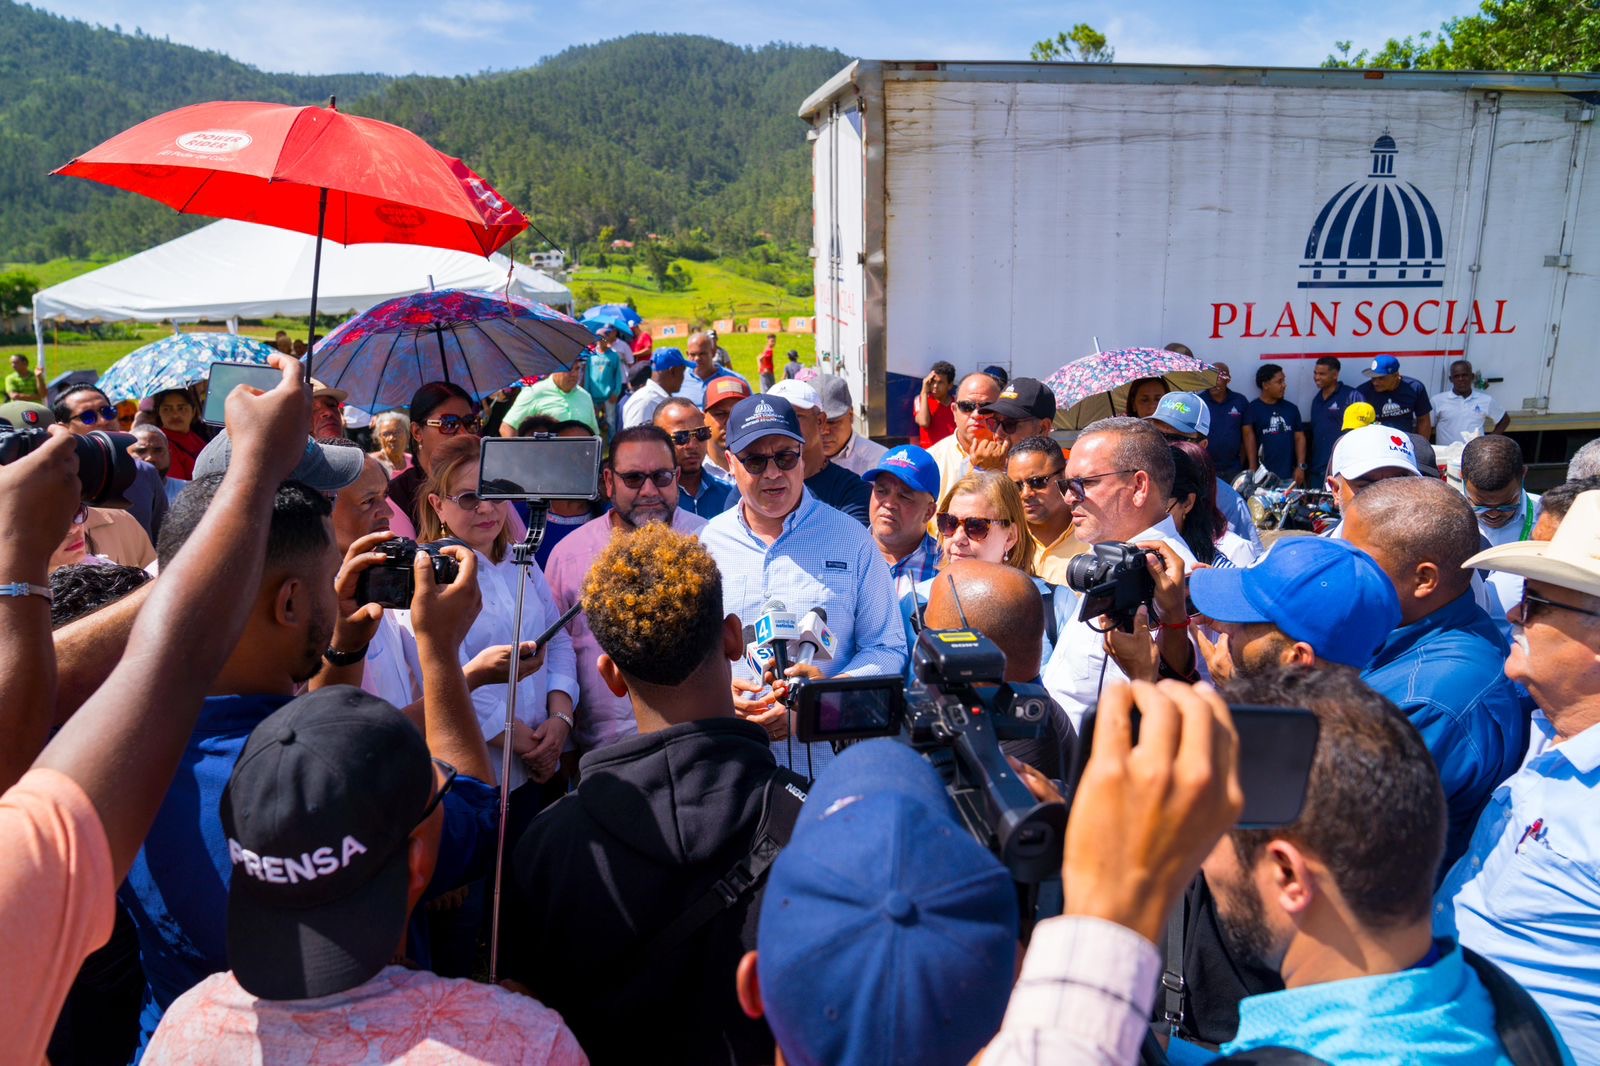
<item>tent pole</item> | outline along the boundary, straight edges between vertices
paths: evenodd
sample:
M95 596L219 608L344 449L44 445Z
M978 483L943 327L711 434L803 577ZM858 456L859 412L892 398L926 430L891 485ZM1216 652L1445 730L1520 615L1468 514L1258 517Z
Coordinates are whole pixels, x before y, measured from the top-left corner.
M311 292L306 361L306 376L308 384L312 376L313 348L316 337L317 298L320 279L320 267L328 193L327 188L321 188L319 196L318 229L314 254L313 283Z

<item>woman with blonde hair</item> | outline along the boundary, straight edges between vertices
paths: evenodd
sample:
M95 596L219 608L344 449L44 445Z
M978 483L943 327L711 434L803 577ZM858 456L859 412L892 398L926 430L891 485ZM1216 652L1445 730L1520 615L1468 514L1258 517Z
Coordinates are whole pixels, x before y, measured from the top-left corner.
M440 442L433 450L429 473L422 487L418 508L420 544L452 540L470 548L479 555L478 578L483 606L458 652L464 665L489 647L524 644L524 654L532 653L531 642L560 616L548 582L536 563L524 568L510 560L509 504L479 497L479 439L467 434ZM578 693L576 663L571 640L563 628L548 643L543 667L520 680L512 742L512 786L531 778L542 785L555 778L574 723L574 708ZM485 685L472 692L474 707L486 741L495 748L503 742L507 690L503 683ZM518 585L525 575L527 586L520 634L513 633ZM409 612L403 612L400 621L409 626Z
M1010 565L1033 577L1034 540L1028 528L1022 498L1012 481L1002 471L972 470L948 489L940 502L934 520L943 560L967 558Z

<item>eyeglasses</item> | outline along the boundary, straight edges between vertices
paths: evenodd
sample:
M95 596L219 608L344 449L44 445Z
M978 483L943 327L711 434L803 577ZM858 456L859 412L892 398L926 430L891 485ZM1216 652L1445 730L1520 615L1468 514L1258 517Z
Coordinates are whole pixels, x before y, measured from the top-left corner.
M670 486L678 475L678 471L675 467L646 472L638 471L623 472L619 471L613 471L614 476L623 482L629 489L636 490L642 487L647 478L658 488L664 489Z
M418 825L425 821L440 804L447 793L451 790L459 775L456 768L440 759L434 757L432 761L435 766L444 772L445 778L443 782L437 789L416 821Z
M984 404L980 402L967 400L963 401L959 400L954 403L955 408L965 414L970 415L976 413Z
M739 457L739 461L752 476L760 477L766 470L769 462L774 463L779 471L787 471L793 469L800 460L801 454L799 450L787 449L775 453L767 454L750 453Z
M941 512L936 515L935 524L941 536L947 538L953 535L958 528L964 529L968 538L974 541L981 542L987 538L992 525L1010 526L1010 519L993 519L978 517L959 518L947 512Z
M86 426L93 426L100 422L116 422L118 418L115 408L111 406L106 406L97 410L87 410L71 417L75 420Z
M1531 619L1534 613L1530 610L1530 604L1543 608L1549 608L1563 610L1590 617L1600 618L1600 611L1593 610L1555 602L1531 592L1525 584L1522 597L1519 603L1519 614L1525 626Z
M454 435L464 429L470 433L476 434L480 432L483 423L481 419L476 417L465 418L455 415L447 415L437 419L424 420L423 424L438 429L442 434L447 436Z
M1129 474L1138 472L1132 468L1076 478L1063 479L1064 492L1069 493L1080 498L1086 498L1088 494L1088 486L1092 483L1108 477Z
M1521 495L1515 500L1501 503L1481 505L1473 504L1473 510L1476 515L1483 517L1494 515L1508 515L1514 513L1522 507Z
M1013 483L1021 494L1026 488L1038 493L1053 484L1060 490L1064 492L1066 487L1065 480L1059 477L1063 470L1059 469L1049 474L1019 479L1013 479Z
M712 436L712 430L708 427L703 426L694 430L685 430L673 432L670 436L673 444L679 447L686 446L692 440L703 442L709 441Z
M501 501L488 500L474 491L467 491L456 495L444 495L444 499L465 510L475 511L483 504L488 503L492 505Z
M89 516L88 506L84 505L80 506L73 516L71 522L72 526L81 526L85 524Z

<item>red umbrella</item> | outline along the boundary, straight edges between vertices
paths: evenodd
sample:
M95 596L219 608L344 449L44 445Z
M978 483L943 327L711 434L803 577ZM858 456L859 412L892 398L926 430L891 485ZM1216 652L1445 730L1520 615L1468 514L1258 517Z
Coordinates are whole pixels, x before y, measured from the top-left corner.
M406 243L474 252L487 256L529 226L527 218L459 159L445 155L408 130L376 120L338 113L331 100L328 108L228 101L192 105L159 115L123 132L54 171L139 193L185 213L255 222L318 236L311 306L314 327L321 241L324 235L340 243Z

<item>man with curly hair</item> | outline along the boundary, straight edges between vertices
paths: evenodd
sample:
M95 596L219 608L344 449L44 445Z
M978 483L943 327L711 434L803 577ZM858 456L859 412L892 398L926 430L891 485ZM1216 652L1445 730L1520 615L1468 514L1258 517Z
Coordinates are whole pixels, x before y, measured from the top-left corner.
M614 694L631 698L638 733L584 755L579 787L534 819L513 847L502 942L504 971L561 1014L595 1062L769 1063L773 1041L764 1021L743 1016L732 992L738 961L753 946L760 891L748 891L661 952L657 938L750 852L763 817L764 795L775 774L799 782L777 767L763 727L734 716L731 662L743 658L740 618L724 612L721 574L711 556L694 538L656 522L611 540L592 565L583 589L584 611L600 650L596 669Z

